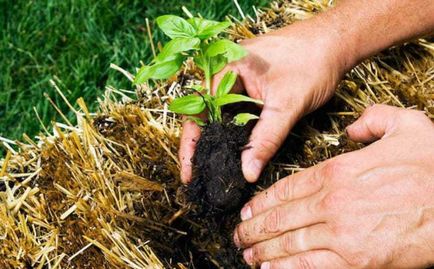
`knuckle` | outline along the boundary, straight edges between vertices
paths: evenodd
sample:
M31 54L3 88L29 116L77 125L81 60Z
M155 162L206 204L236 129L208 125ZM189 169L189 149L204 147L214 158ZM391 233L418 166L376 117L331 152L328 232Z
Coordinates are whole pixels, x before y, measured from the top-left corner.
M351 268L373 268L375 267L372 262L374 260L370 256L369 252L363 251L364 247L359 244L361 240L355 237L355 232L354 227L349 227L345 225L342 225L343 221L336 220L335 223L328 224L328 228L335 239L332 244L332 248L339 253L344 257L345 261L349 264ZM378 257L380 253L376 252L376 257ZM341 224L340 226L338 222Z
M386 107L386 105L380 104L374 104L374 105L367 107L364 111L363 115L362 115L365 119L366 120L371 120L375 119L377 112L381 111L382 110Z
M294 184L293 180L287 179L283 179L282 181L274 185L273 190L274 195L277 201L286 201L291 200L292 194L293 194Z
M291 232L284 234L281 238L280 243L280 247L285 253L290 254L293 252L294 244L294 233L292 232Z
M298 269L314 269L316 268L312 262L310 258L304 255L302 255L297 258L296 265Z
M267 216L265 220L264 232L266 233L270 233L274 234L275 233L279 233L281 228L280 229L281 224L280 226L282 215L281 210L277 209L272 209L272 210Z
M339 158L334 159L326 162L322 168L320 172L321 174L316 176L316 178L321 177L321 176L326 179L329 180L334 180L342 175L346 174L347 170L347 166L346 163Z
M271 133L265 137L260 141L259 142L259 148L258 152L262 153L262 159L264 159L268 156L272 156L278 150L280 145L280 141L282 141L282 137L276 134L272 133Z
M333 191L327 194L320 200L319 205L319 210L323 211L324 212L337 212L342 209L343 205L345 205L346 201L346 196L344 192L339 190L335 191Z
M368 112L364 118L363 124L366 129L370 131L371 131L371 126L374 126L378 118L375 113L370 113Z
M336 242L340 244L341 242L341 241L345 242L344 233L344 231L342 227L338 224L339 221L336 217L333 221L329 221L327 224L327 228L331 235L335 237L333 238L336 238ZM343 240L341 240L342 238Z
M322 189L324 186L324 178L318 170L315 170L312 174L312 176L308 177L306 183L309 186L318 191Z
M371 259L368 257L360 253L353 253L355 254L350 254L347 259L348 264L352 266L350 267L363 268L371 268L373 267L369 266L371 263Z
M371 106L366 108L362 116L366 125L371 126L378 118L378 113L381 113L382 110L383 112L385 108L389 106L381 104L380 104L375 104Z
M412 109L393 107L393 110L391 114L392 118L395 123L395 124L399 124L407 126L412 126L420 124L432 123L432 122L427 115L423 111ZM367 116L366 120L368 124L373 122L377 120L378 117L373 113L368 113L368 118ZM380 107L380 106L384 107L386 105L376 105L371 109L375 109L375 107Z

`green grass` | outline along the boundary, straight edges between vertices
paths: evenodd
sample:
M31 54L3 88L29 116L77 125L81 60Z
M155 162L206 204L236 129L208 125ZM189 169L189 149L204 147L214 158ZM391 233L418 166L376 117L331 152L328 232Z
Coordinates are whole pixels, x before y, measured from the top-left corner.
M148 61L151 52L145 28L145 18L152 20L163 14L181 14L181 6L185 5L193 13L199 12L205 17L213 19L222 19L226 14L239 15L232 1L224 0L171 1L167 0L127 0L123 1L101 0L33 0L26 1L0 0L0 65L0 136L19 140L24 132L34 137L42 129L33 111L35 106L46 126L50 126L50 122L60 118L42 94L47 93L58 103L63 111L69 111L50 85L49 80L57 76L62 82L59 86L69 99L74 101L82 96L90 107L95 107L96 97L102 94L105 86L110 85L118 88L132 89L131 85L120 73L109 69L109 64L114 63L131 72L138 66L140 60ZM267 4L268 0L240 0L243 10L252 14L252 5L259 7ZM154 37L161 40L161 32Z

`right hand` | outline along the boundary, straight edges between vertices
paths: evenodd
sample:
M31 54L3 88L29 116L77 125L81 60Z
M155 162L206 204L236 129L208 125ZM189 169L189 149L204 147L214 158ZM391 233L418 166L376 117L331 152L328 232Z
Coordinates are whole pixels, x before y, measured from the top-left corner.
M259 119L251 134L248 150L242 152L242 170L247 181L255 183L264 167L280 147L294 125L301 117L323 105L333 94L336 87L347 68L348 69L342 42L332 31L323 27L319 17L308 20L296 23L280 30L252 39L246 40L241 43L249 52L248 56L237 62L231 63L221 72L215 76L213 84L214 89L225 73L230 70L238 74L239 80L233 91L238 92L245 90L250 97L263 100L264 106ZM184 183L190 183L192 175L192 166L191 162L200 133L200 128L192 122L188 121L183 124L183 131L179 154L181 162L181 178Z

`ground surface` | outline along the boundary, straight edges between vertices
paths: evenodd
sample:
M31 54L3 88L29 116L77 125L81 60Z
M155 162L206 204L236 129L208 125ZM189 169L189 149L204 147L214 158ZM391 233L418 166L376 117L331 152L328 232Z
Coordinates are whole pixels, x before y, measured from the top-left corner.
M109 70L109 64L114 63L132 72L140 60L147 61L151 52L145 29L145 18L153 19L160 15L169 13L181 14L180 7L185 4L191 11L200 13L207 18L222 19L226 14L239 15L232 1L218 0L214 1L202 0L191 1L183 0L129 0L125 1L95 0L64 1L56 0L26 1L0 0L0 94L0 136L16 139L20 139L23 132L32 136L37 134L41 129L33 111L34 106L46 125L58 117L44 96L45 91L56 100L58 98L48 81L56 77L60 79L59 85L71 101L83 96L89 106L95 106L96 97L102 93L106 84L125 89L132 88L126 79L116 72ZM270 2L266 0L244 0L240 3L245 12L252 12L252 5L262 6ZM161 34L155 37L161 39ZM61 107L66 111L66 107Z

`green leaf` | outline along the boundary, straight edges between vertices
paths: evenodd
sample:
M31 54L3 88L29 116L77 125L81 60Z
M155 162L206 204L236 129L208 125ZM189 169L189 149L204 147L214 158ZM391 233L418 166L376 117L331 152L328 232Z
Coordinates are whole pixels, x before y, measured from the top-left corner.
M221 122L221 110L219 106L217 105L215 97L208 94L204 94L203 96L207 107L208 109L208 117L210 122Z
M248 54L246 50L241 46L229 40L224 39L218 41L214 43L209 46L206 52L206 55L210 57L214 57L218 55L223 55L227 58L228 62L228 63L239 60L246 56Z
M204 56L201 55L199 56L194 57L194 61L199 68L204 71L208 68L208 58Z
M217 98L216 99L216 104L220 107L225 105L230 104L241 102L250 102L258 104L262 104L264 103L260 100L254 99L244 95L236 94L228 94L221 97Z
M181 54L176 54L169 57L165 59L168 61L162 62L158 62L154 64L149 66L145 66L141 67L134 79L134 84L142 84L146 82L150 79L165 79L169 78L179 71L183 64L184 58Z
M195 37L196 35L196 31L193 26L184 19L180 17L172 15L165 15L157 18L157 23L161 30L168 36L173 39L175 38L184 37Z
M207 47L206 54L209 57L214 57L218 55L222 55L226 54L228 45L228 42L232 42L228 40L219 40Z
M159 62L167 61L170 56L183 52L190 51L188 50L198 49L198 47L200 43L200 39L196 38L182 37L180 38L176 38L167 43L161 53L157 56L156 61Z
M222 55L217 55L217 56L210 58L210 67L211 75L213 75L219 72L226 66L228 62L226 57Z
M249 121L258 119L260 118L256 115L248 113L240 113L234 117L233 121L235 125L242 126L246 125Z
M204 100L201 96L195 95L189 95L183 97L177 98L171 102L169 106L169 110L176 113L180 114L189 115L195 115L201 113L206 107L205 101Z
M151 74L150 78L155 79L165 79L169 78L179 71L182 66L184 59L183 55L178 54L174 59L169 61L163 62L159 62L151 66L150 67L149 71Z
M180 56L182 56L179 52L178 54L174 54L165 56L164 57L159 55L152 61L153 64L158 63L173 61L177 60Z
M227 59L222 55L217 55L216 57L210 58L206 56L195 56L194 60L197 66L206 73L208 69L210 73L209 75L211 76L219 72L225 67L227 63Z
M193 18L188 19L188 23L193 26L197 33L198 36L200 33L201 32L209 27L211 27L216 25L220 22L205 19L197 17L193 17Z
M202 127L206 125L206 123L201 119L197 117L192 116L188 116L190 117L187 117L187 119L196 123L197 125Z
M150 70L150 66L144 66L142 67L141 67L136 75L134 80L133 83L137 85L138 84L142 84L148 81L152 75L151 71Z
M224 22L220 22L208 20L201 18L192 18L187 21L195 28L195 29L197 33L197 37L198 37L203 40L208 38L213 37L224 31L226 29L231 26L231 23L226 21Z
M216 93L216 98L221 97L228 94L232 89L236 82L237 78L237 74L231 71L230 71L226 73L218 86Z
M212 26L210 26L208 27L198 34L198 37L203 40L204 39L210 38L216 36L228 28L232 25L230 22L222 22Z

